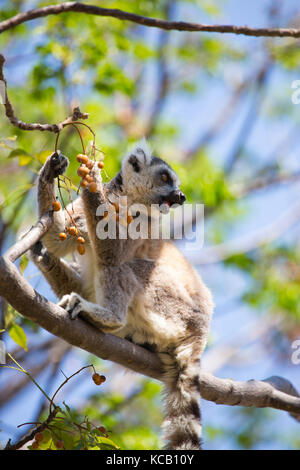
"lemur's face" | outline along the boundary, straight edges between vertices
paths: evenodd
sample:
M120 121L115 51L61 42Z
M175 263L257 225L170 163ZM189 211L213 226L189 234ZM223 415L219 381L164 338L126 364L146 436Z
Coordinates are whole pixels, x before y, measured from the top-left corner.
M149 206L155 204L160 206L161 212L166 213L173 205L177 204L182 205L187 198L179 188L180 182L177 175L168 164L161 159L152 155L146 142L144 141L137 145L131 153L124 159L122 169L122 176L124 188L133 203L143 204Z

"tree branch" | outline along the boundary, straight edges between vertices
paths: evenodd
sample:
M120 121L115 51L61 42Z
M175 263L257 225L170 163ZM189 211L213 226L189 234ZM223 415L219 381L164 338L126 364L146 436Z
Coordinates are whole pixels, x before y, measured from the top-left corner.
M256 380L251 380L244 382L240 382L229 379L223 379L215 377L211 374L202 371L200 390L202 397L218 404L224 404L232 406L240 406L261 408L268 407L288 411L296 420L300 422L300 400L298 392L288 380L281 377L275 376L260 381Z
M202 249L197 257L193 256L193 261L195 265L214 263L222 261L234 255L248 252L274 240L278 239L283 234L295 224L299 222L300 214L300 203L296 202L290 207L274 221L263 228L239 238L213 246Z
M65 310L54 304L46 299L32 288L20 274L17 269L5 256L0 259L0 294L19 312L24 316L37 323L51 333L63 339L70 344L81 348L95 355L104 359L108 359L151 377L158 378L161 376L161 366L158 356L154 357L146 350L116 336L103 333L82 320L71 321Z
M261 72L258 76L252 100L250 104L250 107L245 118L243 122L235 143L230 151L225 164L225 173L227 176L231 174L238 159L241 154L246 142L252 131L252 130L256 123L259 110L264 98L265 86L269 77L270 73L272 69L272 62L267 61L265 67L261 69Z
M16 450L20 449L26 444L32 440L33 440L36 434L39 433L43 432L47 427L55 418L59 410L59 408L54 408L47 418L43 423L38 426L28 434L27 434L22 438L15 444L11 444L11 440L10 438L4 450Z
M300 180L300 171L296 171L295 173L280 173L273 175L269 175L262 177L258 177L251 182L247 184L243 183L234 183L231 188L231 191L239 198L244 197L257 191L267 189L271 187L283 184L287 184L294 183Z
M221 25L210 25L180 21L170 21L143 16L118 9L103 8L97 6L84 4L77 2L66 2L61 4L48 6L31 10L24 13L18 14L0 23L0 33L8 30L28 21L39 18L51 15L55 15L68 12L82 13L104 17L110 17L122 20L130 21L143 26L154 27L170 31L170 30L196 32L225 33L230 33L240 35L253 36L257 37L261 36L270 37L287 37L300 38L300 28L251 28L247 26Z
M202 135L198 136L196 140L184 154L184 161L190 160L212 141L215 137L219 136L226 126L230 121L233 114L236 110L243 96L253 84L258 87L262 79L262 76L266 74L271 65L270 57L267 57L262 67L257 71L239 84L226 102L222 107L215 120L212 124Z
M66 311L45 298L33 289L21 275L11 260L15 259L38 240L45 233L46 227L39 221L23 238L2 257L0 257L0 294L19 312L51 333L71 344L89 352L103 359L107 359L122 365L130 369L161 381L163 377L162 364L158 356L135 344L110 334L105 334L86 322L78 318L74 322L70 319ZM300 421L300 399L297 392L290 382L280 377L274 377L261 381L237 382L230 379L223 379L217 378L206 372L202 372L200 382L200 394L205 399L220 404L256 407L270 407L287 411L296 419Z

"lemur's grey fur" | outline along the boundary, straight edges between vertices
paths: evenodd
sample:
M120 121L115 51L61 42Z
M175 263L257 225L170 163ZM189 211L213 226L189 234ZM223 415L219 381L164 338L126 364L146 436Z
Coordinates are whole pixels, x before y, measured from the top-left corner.
M86 252L83 257L76 254L76 239L69 237L64 243L59 240L58 234L73 224L66 211L54 212L54 223L43 239L43 245L39 242L31 252L31 258L43 273L56 294L61 299L59 305L66 309L74 319L79 314L105 332L111 332L159 353L164 365L165 389L165 417L163 426L166 449L201 449L201 423L199 403L200 396L199 385L200 359L207 340L210 319L213 309L213 302L210 292L189 263L171 242L151 239L101 240L96 235L96 226L100 218L96 216L96 209L101 204L107 204L110 197L114 195L127 196L129 208L132 203L142 203L148 207L152 204L162 204L167 209L173 201L182 203L186 197L179 191L179 181L175 172L162 160L152 155L147 143L143 141L123 159L122 170L108 184L103 185L99 169L95 164L92 173L97 182L97 193L91 193L86 188L68 209L86 240ZM38 183L38 202L40 215L50 208L55 196L54 179L66 170L68 159L57 152L49 157L39 174ZM73 251L77 260L74 266L60 258Z

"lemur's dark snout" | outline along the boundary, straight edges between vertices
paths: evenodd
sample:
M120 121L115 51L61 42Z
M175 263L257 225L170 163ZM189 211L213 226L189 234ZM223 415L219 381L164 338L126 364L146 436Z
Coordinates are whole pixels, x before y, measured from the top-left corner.
M178 204L182 205L185 201L186 200L186 196L184 194L181 190L173 190L169 195L168 199L171 204Z

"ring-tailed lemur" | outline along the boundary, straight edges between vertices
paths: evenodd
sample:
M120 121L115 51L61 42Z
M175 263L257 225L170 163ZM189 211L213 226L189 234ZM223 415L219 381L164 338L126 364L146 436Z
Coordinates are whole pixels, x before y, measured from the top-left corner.
M44 248L40 241L31 252L31 258L42 272L60 300L59 305L67 310L73 319L79 314L105 332L111 332L158 353L164 365L165 405L165 416L163 426L166 449L201 449L201 422L199 403L200 396L199 385L200 359L207 340L210 319L213 309L212 295L198 275L172 242L164 240L142 239L99 239L96 234L97 224L101 218L95 214L99 205L108 203L111 196L128 196L128 206L134 203L142 203L148 207L152 204L158 204L168 208L174 203L182 204L186 198L179 188L179 181L175 172L161 159L152 155L147 143L143 140L124 158L121 171L108 183L103 185L99 169L95 164L91 172L97 183L97 191L92 193L83 188L82 195L65 209L54 213L54 223L43 239ZM56 151L46 162L38 176L38 202L40 215L50 208L55 194L54 179L66 170L68 159ZM86 239L86 252L84 256L76 256L76 239L69 237L63 243L59 239L58 234L72 224L68 211ZM73 251L78 263L72 266L61 258Z

